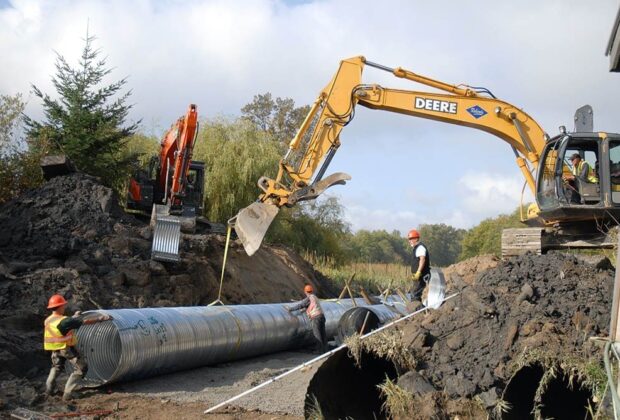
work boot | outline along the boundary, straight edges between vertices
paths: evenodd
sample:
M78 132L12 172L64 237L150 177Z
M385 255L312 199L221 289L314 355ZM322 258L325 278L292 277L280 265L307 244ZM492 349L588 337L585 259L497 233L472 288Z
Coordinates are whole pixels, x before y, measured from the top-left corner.
M82 375L77 373L72 373L69 377L65 386L63 397L62 396L63 401L70 401L73 397L73 392L82 377Z
M52 368L49 373L47 380L46 379L45 394L46 396L50 396L53 395L55 389L55 385L56 379L59 373L59 369L55 368Z

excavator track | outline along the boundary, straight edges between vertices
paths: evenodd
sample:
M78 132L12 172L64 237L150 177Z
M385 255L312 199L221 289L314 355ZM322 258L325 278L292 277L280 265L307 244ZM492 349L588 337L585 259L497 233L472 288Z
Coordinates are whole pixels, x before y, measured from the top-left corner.
M618 228L616 227L606 230L594 228L588 230L574 231L566 231L559 227L530 227L524 228L503 229L501 238L502 258L504 259L530 252L538 255L543 254L550 250L591 249L612 249L617 243Z

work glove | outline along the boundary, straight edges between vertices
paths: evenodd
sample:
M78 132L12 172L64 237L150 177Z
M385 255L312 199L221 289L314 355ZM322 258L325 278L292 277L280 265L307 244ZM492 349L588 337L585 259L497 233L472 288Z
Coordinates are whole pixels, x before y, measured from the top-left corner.
M106 321L114 319L112 317L112 316L105 314L99 317L99 321Z
M415 272L417 273L412 274L412 276L411 277L413 281L419 281L421 277L421 272L419 271Z

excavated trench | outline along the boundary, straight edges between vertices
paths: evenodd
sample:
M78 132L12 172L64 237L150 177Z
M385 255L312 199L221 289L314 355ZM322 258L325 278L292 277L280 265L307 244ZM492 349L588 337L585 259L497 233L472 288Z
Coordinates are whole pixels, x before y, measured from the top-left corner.
M509 404L502 416L502 420L518 420L530 418L534 418L532 413L534 409L536 391L544 374L544 369L539 364L525 366L517 371L506 386L502 399Z
M377 386L384 382L388 378L395 380L398 375L396 366L391 362L366 351L362 351L359 367L345 348L333 355L324 362L313 377L307 389L304 407L305 418L315 418L319 407L323 418L344 418L369 419L384 418L385 414L381 411L384 400Z
M569 378L564 372L560 372L547 383L540 397L539 410L541 418L554 418L558 419L567 418L592 419L591 412L587 408L592 406L592 392L577 379L571 384Z
M547 373L539 363L525 366L517 371L507 384L502 398L507 405L501 416L502 420L515 420L541 418L555 418L560 419L564 418L589 419L591 415L587 407L592 405L592 392L578 378L571 381L565 371L559 370L552 375L548 370Z

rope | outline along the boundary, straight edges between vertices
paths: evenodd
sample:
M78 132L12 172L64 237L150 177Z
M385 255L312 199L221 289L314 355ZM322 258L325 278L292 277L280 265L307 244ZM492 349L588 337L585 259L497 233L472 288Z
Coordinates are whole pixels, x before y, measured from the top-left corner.
M228 307L225 304L221 299L221 296L223 288L223 283L230 241L231 233L234 224L229 223L227 227L227 234L224 254L223 259L221 275L219 287L218 296L216 300L208 304L207 306L222 305L223 309L230 313L237 326L238 330L238 338L235 346L235 350L239 349L242 339L242 329L239 321L232 310Z
M221 299L221 296L223 287L223 283L228 252L229 247L232 228L232 224L228 224L225 248L223 259L221 275L218 294L217 299L206 306L212 306L217 304L224 305Z

